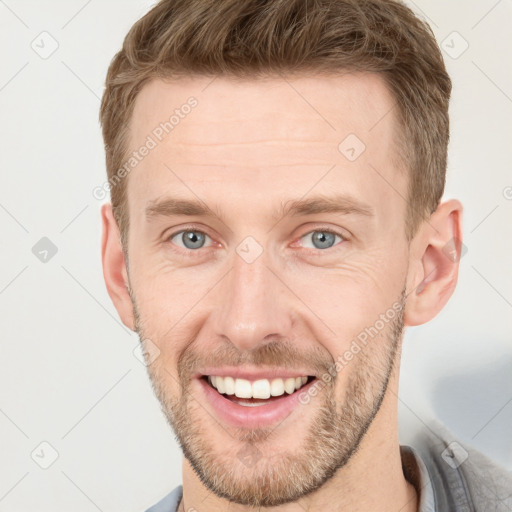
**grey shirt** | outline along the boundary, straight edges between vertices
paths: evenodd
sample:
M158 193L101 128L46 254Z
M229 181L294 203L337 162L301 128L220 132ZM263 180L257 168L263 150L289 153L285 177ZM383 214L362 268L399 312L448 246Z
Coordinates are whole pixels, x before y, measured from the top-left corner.
M512 474L498 466L485 456L477 451L454 440L453 436L439 424L435 431L430 429L417 436L412 446L400 446L404 476L416 489L419 499L418 512L512 512ZM182 485L180 485L156 504L145 512L175 512L182 496Z

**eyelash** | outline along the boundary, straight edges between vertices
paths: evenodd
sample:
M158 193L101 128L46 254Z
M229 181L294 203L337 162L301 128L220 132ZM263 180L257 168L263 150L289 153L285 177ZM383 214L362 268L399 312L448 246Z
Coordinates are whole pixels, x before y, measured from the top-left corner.
M172 249L185 254L189 255L192 253L198 253L197 256L201 256L201 249L211 250L214 246L204 247L195 250L183 248L175 245L171 241L174 237L185 232L194 232L202 234L213 240L204 230L197 229L193 226L187 226L166 237L165 241L170 243L176 247ZM328 228L324 228L321 226L307 232L300 236L298 240L302 239L306 236L318 232L328 233L341 238L341 241L326 249L305 248L306 250L311 251L320 256L323 253L327 253L333 250L344 242L348 241L348 237L346 235Z

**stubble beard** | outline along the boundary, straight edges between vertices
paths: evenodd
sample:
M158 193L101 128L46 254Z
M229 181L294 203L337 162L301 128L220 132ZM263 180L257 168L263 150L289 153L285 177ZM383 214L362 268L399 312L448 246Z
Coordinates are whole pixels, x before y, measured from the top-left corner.
M341 468L346 465L357 451L364 436L379 411L387 389L401 342L405 301L405 287L399 300L401 307L387 326L386 333L371 340L352 360L344 398L341 402L335 398L336 378L325 384L320 393L311 399L311 403L297 407L315 408L316 412L301 414L300 423L310 423L300 449L291 453L279 447L279 439L286 440L293 432L280 431L279 426L256 429L225 427L208 414L206 410L189 392L190 379L180 379L181 394L178 399L169 393L165 373L158 365L147 365L148 372L154 392L187 460L205 487L216 495L235 503L253 507L272 507L296 501L319 489ZM227 439L221 451L210 441L212 428ZM147 339L141 328L140 314L132 297L136 321L136 328L141 340ZM283 361L282 357L276 357L275 366ZM333 367L331 360L326 367ZM182 375L179 362L178 373Z

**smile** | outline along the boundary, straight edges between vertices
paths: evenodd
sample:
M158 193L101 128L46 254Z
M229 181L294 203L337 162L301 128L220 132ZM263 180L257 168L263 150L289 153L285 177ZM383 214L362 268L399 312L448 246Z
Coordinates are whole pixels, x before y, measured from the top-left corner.
M261 378L252 380L226 375L222 376L214 375L203 375L196 380L200 385L207 403L213 409L213 413L223 422L239 427L254 428L259 428L280 422L300 406L299 395L307 390L317 378L313 376L304 375L292 377Z
M260 379L252 382L248 380L229 376L208 376L207 380L219 393L245 399L267 399L271 397L283 396L285 393L291 394L305 385L308 380L308 376L292 377L288 378ZM253 405L264 405L265 402L253 403ZM245 402L239 402L243 405L250 405Z

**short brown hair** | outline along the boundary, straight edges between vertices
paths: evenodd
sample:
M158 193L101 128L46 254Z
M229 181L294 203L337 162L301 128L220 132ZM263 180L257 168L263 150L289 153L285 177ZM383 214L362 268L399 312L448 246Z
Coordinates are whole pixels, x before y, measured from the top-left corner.
M145 83L154 78L171 78L189 75L255 77L275 74L309 72L335 73L343 70L373 72L382 75L393 94L402 131L400 159L410 171L406 231L410 240L419 224L436 209L444 191L449 135L448 108L452 85L431 28L397 0L162 0L130 28L119 53L114 57L109 67L100 112L106 155L107 174L110 182L126 160L129 124L137 95ZM126 180L121 180L111 188L111 200L124 244L127 239L128 226Z

